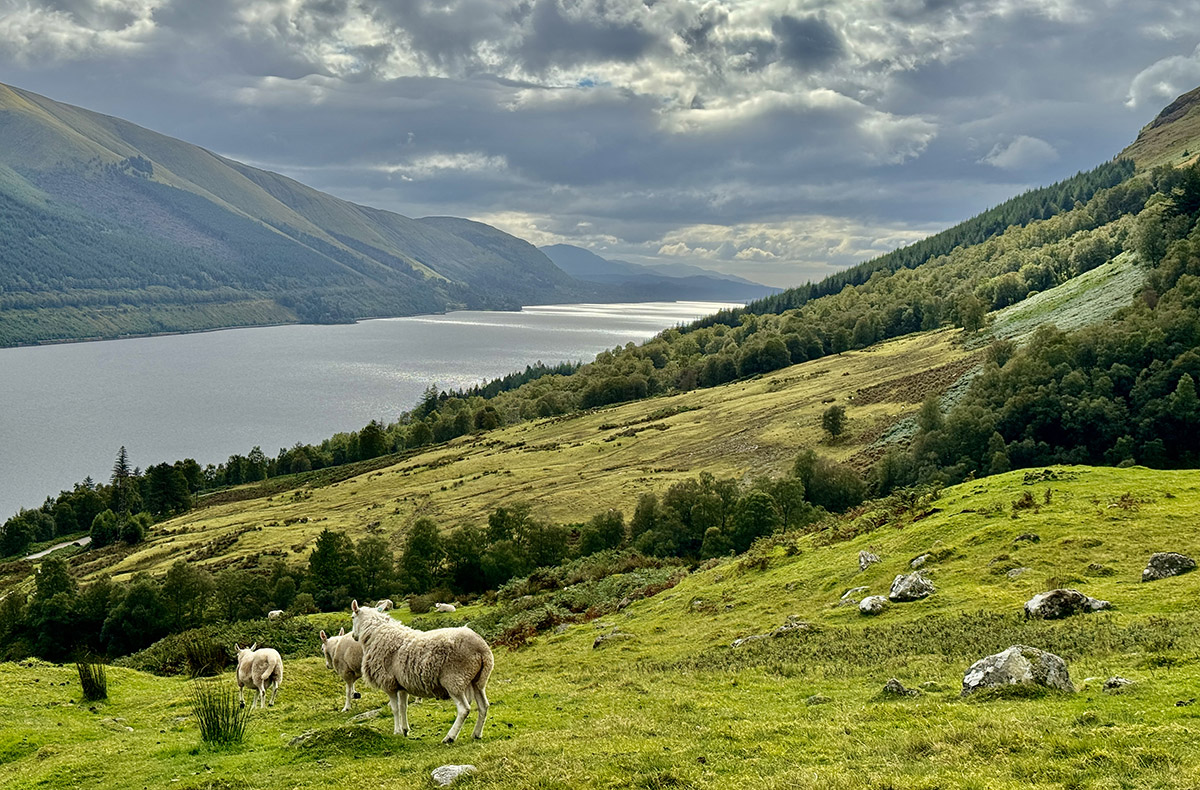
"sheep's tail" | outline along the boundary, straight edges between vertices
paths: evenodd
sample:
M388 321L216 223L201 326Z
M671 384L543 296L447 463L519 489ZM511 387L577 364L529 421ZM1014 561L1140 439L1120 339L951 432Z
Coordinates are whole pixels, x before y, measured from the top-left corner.
M472 682L473 687L482 690L485 688L494 666L494 658L490 649L485 646L483 651L481 651L481 665Z

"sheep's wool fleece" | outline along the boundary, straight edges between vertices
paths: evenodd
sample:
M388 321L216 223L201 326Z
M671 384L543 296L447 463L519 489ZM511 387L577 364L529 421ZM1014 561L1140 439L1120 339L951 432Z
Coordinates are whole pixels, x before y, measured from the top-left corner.
M341 636L329 637L330 649L333 667L338 676L348 681L362 677L362 667L363 649L361 643L354 639L350 634Z
M238 679L240 683L256 687L274 682L281 683L283 674L281 656L277 651L271 648L262 648L251 653L238 664Z
M447 685L465 689L484 669L490 673L493 661L490 649L485 640L469 628L463 627L437 629L425 632L410 628L377 611L360 608L359 636L363 645L363 677L373 686L390 695L402 690L417 697L448 699Z

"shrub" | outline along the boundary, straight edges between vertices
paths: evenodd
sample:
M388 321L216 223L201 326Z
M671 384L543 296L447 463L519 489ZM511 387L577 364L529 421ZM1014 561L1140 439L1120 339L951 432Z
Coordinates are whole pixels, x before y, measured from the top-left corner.
M81 686L83 699L90 701L97 701L107 699L106 667L102 663L90 659L75 662Z
M224 647L195 631L191 631L180 637L180 641L186 664L187 673L192 678L217 675L230 661L229 655Z
M236 694L231 686L209 681L195 681L192 689L191 700L192 711L197 720L202 740L206 743L219 746L240 743L244 737L251 710L240 705Z

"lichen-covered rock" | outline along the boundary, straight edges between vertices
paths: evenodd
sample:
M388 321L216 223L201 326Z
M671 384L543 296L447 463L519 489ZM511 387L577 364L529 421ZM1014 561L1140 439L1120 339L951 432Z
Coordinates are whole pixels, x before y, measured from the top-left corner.
M871 565L880 562L880 558L875 554L861 549L858 556L860 571L864 571Z
M1158 580L1186 573L1196 568L1196 560L1175 552L1161 552L1152 555L1142 573L1142 582Z
M1070 679L1066 663L1057 655L1032 647L1021 645L1015 645L999 653L988 656L972 664L964 676L961 694L965 696L985 687L1017 685L1039 686L1073 693L1075 689Z
M1037 594L1024 604L1025 618L1046 619L1060 619L1081 612L1093 612L1111 608L1110 602L1092 598L1074 589L1057 589Z
M446 787L450 785L460 777L465 774L472 773L477 770L476 766L468 764L466 765L444 765L434 769L431 775L433 781L437 786Z
M768 638L766 634L756 634L745 637L734 639L730 646L733 648L737 648L743 645L751 642Z
M927 553L914 558L910 563L910 568L917 569L925 565L931 557L931 555Z
M923 693L915 689L908 689L901 684L897 679L891 678L886 683L881 693L884 697L908 697L919 696Z
M856 604L860 601L856 596L869 590L869 587L865 586L861 586L847 590L841 597L839 602L843 605L852 605Z
M871 616L881 614L888 604L887 600L884 596L877 595L873 596L868 596L858 603L860 614Z
M935 592L936 588L931 581L925 578L919 570L907 575L903 574L896 576L891 586L888 597L892 602L902 602L919 600Z

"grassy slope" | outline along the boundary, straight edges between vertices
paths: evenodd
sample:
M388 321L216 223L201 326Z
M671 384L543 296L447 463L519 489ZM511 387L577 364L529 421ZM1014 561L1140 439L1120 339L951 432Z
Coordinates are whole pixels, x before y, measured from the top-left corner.
M930 391L947 387L969 365L972 354L956 345L957 330L917 335L864 350L801 364L753 380L566 417L538 421L462 439L335 484L201 509L155 527L151 540L107 570L119 574L142 570L162 573L168 564L205 544L242 533L236 542L221 549L215 558L277 552L296 560L306 557L317 534L326 527L343 530L358 540L370 530L398 539L416 517L429 516L446 529L466 523L483 523L493 508L522 499L532 503L536 514L562 524L582 520L607 507L618 507L630 517L639 494L663 490L672 482L707 471L719 476L778 475L787 472L799 448L822 443L821 414L834 401L847 406L850 440L821 450L843 460L855 454L901 416L913 412ZM117 555L103 555L88 566L92 573Z
M1141 171L1161 165L1181 166L1193 163L1200 155L1200 87L1180 96L1163 110L1152 122L1142 129L1134 143L1125 149L1120 156L1133 159Z
M412 709L413 738L392 738L388 717L346 727L338 683L317 658L289 662L279 706L256 716L247 745L226 751L202 749L186 705L187 681L116 669L110 671L111 702L80 706L74 670L37 663L0 665L1 787L326 787L334 776L355 786L424 786L431 768L448 762L476 764L481 772L462 787L716 787L929 788L1195 787L1200 778L1196 707L1175 705L1195 695L1200 639L1188 613L1200 589L1200 572L1146 585L1137 581L1149 552L1168 549L1199 553L1200 473L1080 468L1057 468L1059 479L1031 481L1020 471L947 489L924 519L905 518L852 540L825 545L809 536L798 537L792 557L779 545L759 549L755 562L731 559L602 621L573 626L516 652L500 651L489 690L494 709L482 743L438 744L453 715L451 705L426 702ZM1016 641L1055 648L1068 658L1073 679L1087 688L1075 696L974 702L956 696L963 671L975 658ZM866 585L879 594L912 557L937 547L948 550L928 571L940 590L926 601L897 605L870 621L835 603L845 588ZM1055 623L1023 623L1016 614L1022 601L1045 588L1049 576L1115 602L1116 612ZM946 688L914 700L882 701L875 695L891 675L910 685L931 680ZM793 613L816 628L732 650L732 638L768 631ZM1138 684L1121 695L1107 695L1083 679L1120 673ZM1001 554L1034 570L1015 580L991 571L990 562ZM614 626L634 636L611 647L592 649L595 635ZM1040 504L1049 488L1052 502L1013 516L1011 503L1028 490ZM323 730L318 747L288 746L293 735ZM883 560L860 574L855 557L867 547ZM365 688L355 713L383 703L382 694ZM1002 613L975 626L969 615L981 610ZM1111 576L1089 577L1094 562L1114 570ZM1025 531L1040 535L1040 543L1012 542ZM831 698L825 705L804 705L813 693ZM1111 508L1128 491L1138 501Z

